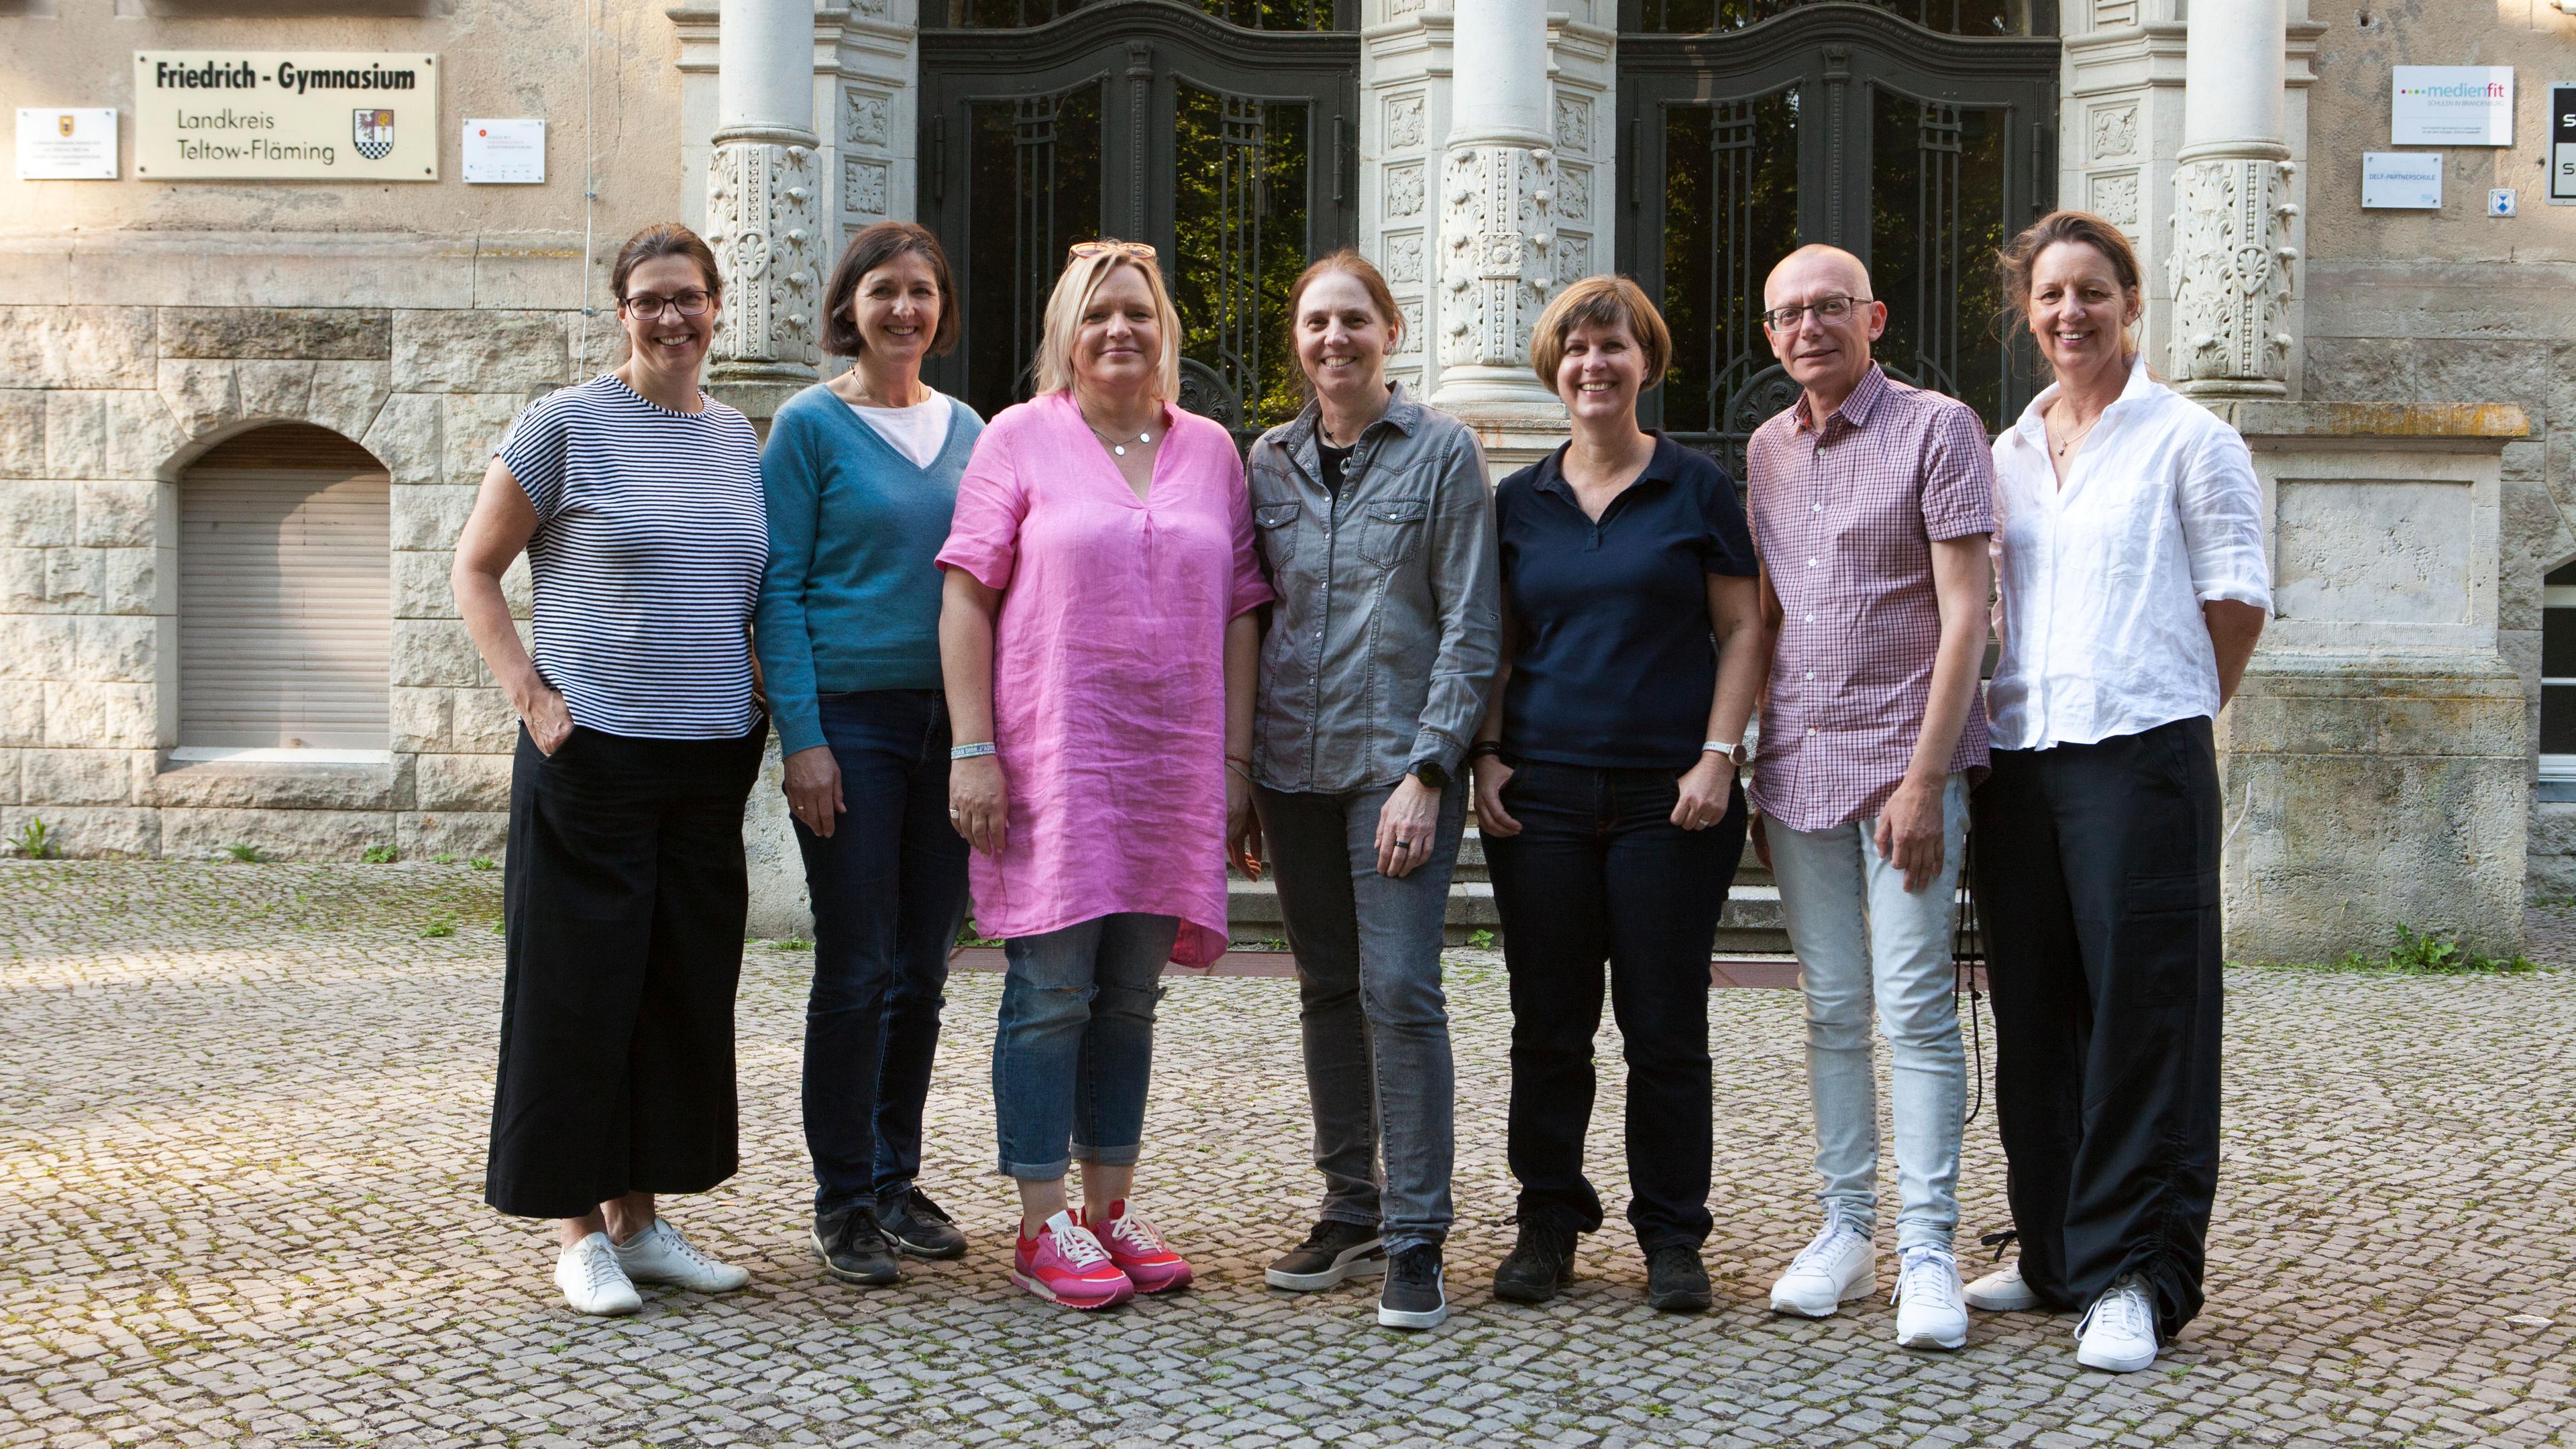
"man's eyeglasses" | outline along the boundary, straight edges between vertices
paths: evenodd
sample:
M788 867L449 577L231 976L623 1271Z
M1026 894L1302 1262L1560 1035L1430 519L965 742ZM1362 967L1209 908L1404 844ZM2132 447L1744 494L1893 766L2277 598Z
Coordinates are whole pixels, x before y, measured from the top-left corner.
M1149 262L1156 260L1158 254L1152 245L1139 242L1104 240L1075 242L1069 247L1068 263L1114 253Z
M707 311L712 299L708 291L691 289L669 297L646 294L633 294L624 299L622 304L631 316L647 321L659 318L669 309L684 317L701 316Z
M1771 309L1761 314L1762 320L1775 331L1786 331L1796 327L1805 314L1812 311L1820 321L1828 323L1840 322L1849 318L1856 307L1874 300L1834 294L1806 304L1789 305Z

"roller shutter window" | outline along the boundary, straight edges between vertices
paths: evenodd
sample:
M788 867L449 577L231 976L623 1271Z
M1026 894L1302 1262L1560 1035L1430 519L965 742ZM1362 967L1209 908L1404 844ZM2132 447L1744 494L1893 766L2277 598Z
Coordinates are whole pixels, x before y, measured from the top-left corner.
M185 471L180 490L180 745L188 747L383 749L388 745L390 476L372 456L333 432L303 425L272 425L222 444Z

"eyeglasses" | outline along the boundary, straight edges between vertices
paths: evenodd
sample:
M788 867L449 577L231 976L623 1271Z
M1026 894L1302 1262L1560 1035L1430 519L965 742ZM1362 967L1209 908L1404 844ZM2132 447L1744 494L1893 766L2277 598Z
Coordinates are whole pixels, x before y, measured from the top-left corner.
M663 297L651 294L634 294L623 299L622 305L635 318L648 321L660 318L668 309L684 317L701 316L707 311L712 299L708 291L691 289L670 297Z
M1114 253L1149 262L1155 261L1158 255L1153 245L1137 242L1106 240L1094 240L1073 243L1068 249L1068 263Z
M1807 312L1812 311L1820 321L1830 323L1843 321L1851 316L1856 306L1863 305L1874 299L1834 295L1822 298L1810 303L1773 308L1761 314L1762 321L1775 330L1787 331L1795 327Z

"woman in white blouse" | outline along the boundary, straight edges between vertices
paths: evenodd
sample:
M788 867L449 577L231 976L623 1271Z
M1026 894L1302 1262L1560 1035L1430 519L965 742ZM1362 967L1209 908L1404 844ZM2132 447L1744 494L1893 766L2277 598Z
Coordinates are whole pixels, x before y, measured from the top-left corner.
M2055 212L2023 232L2001 255L2005 294L2057 379L1995 443L2000 655L1990 687L1992 774L1974 795L1974 863L1998 1028L1996 1099L2020 1260L1967 1288L1974 1308L2083 1310L2078 1359L2116 1373L2143 1369L2201 1307L2205 1241L2217 1176L2221 1001L2220 808L2212 723L2240 680L2270 607L2258 484L2245 443L2214 415L2154 379L2130 335L2143 303L2140 262L2115 225L2082 212Z

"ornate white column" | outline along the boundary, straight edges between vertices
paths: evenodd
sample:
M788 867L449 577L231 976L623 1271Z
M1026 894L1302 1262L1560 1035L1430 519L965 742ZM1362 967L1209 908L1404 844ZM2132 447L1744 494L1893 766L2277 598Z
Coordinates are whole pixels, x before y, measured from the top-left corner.
M714 345L710 384L753 415L766 418L786 395L817 378L816 310L821 296L820 171L814 130L815 18L812 0L720 0L717 114L706 192L706 237L725 276L723 321Z
M2175 313L2170 335L2171 369L2180 390L2205 396L2280 396L2286 394L2292 346L2292 269L2298 254L2291 240L2297 214L2285 126L2287 0L2229 0L2191 6L2188 18L2183 145L2174 174L2173 252L2168 261Z
M1547 0L1474 0L1454 11L1454 89L1438 194L1438 404L1480 428L1490 451L1526 452L1519 434L1552 433L1562 426L1563 406L1529 371L1531 327L1557 285L1555 183L1548 78Z

